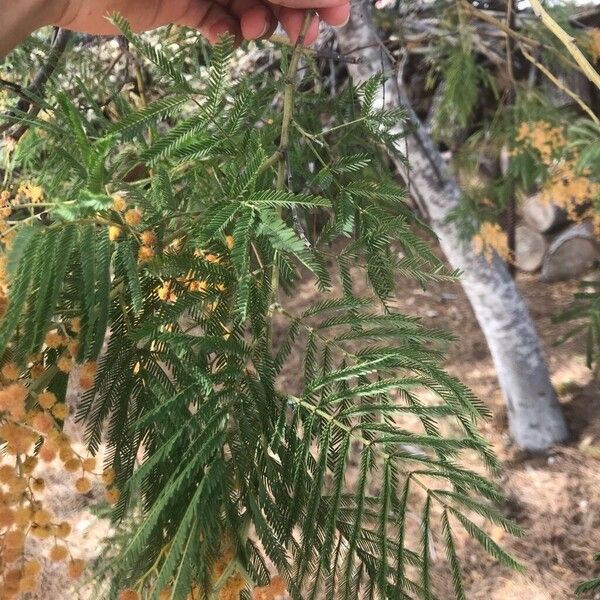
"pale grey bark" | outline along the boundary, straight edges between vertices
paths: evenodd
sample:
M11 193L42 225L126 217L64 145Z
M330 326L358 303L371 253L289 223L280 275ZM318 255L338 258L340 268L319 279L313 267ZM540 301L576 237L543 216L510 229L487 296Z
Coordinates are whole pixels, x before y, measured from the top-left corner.
M536 330L527 308L515 284L503 262L496 257L490 264L479 255L475 254L469 242L462 239L456 223L448 222L449 213L459 205L461 194L457 181L449 171L427 131L420 124L409 103L405 91L377 34L371 18L370 6L364 0L353 5L353 12L349 24L335 32L343 55L354 54L360 57L359 64L347 64L355 83L361 83L384 70L386 77L379 96L379 106L388 108L404 106L413 125L418 127L401 142L400 150L406 151L409 167L408 172L400 160L397 164L418 206L424 208L431 227L438 237L449 264L463 272L461 282L488 343L508 409L510 433L518 445L531 451L541 451L567 439L567 427L542 354Z

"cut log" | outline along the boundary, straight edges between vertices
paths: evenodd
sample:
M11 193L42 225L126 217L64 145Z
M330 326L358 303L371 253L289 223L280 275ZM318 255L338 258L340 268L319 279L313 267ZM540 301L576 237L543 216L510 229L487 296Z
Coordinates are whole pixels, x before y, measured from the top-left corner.
M515 260L515 264L518 269L525 272L536 272L542 265L547 248L547 242L542 234L527 225L521 224L516 227L515 234L516 245Z
M556 205L541 199L539 195L535 195L524 198L522 202L522 214L525 221L536 230L541 233L548 233L555 230L560 227L564 226L568 221L567 216L565 211Z
M582 275L595 263L599 256L598 247L591 224L586 222L573 224L554 238L549 247L543 262L541 274L541 279L546 282L551 282L564 280Z

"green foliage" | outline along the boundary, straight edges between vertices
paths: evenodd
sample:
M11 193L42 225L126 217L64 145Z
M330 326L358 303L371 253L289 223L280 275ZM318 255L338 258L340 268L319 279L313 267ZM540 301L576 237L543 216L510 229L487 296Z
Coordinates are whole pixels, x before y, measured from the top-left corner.
M275 191L272 155L278 143L282 118L270 108L282 89L280 80L230 82L232 46L225 40L213 50L210 68L192 64L194 89L173 70L168 56L131 33L124 22L116 20L162 81L159 94L139 110L115 99L115 122L86 115L68 94L54 90L46 118L33 123L44 143L18 145L14 158L13 181L35 179L43 184L47 202L34 209L16 207L11 218L18 233L7 255L11 271L10 304L0 329L2 360L17 360L28 382L28 355L40 351L51 382L58 353L42 344L51 328L73 336L72 318L80 318L78 361L100 361L94 387L82 396L77 413L92 454L106 444L106 466L113 466L122 495L112 515L118 530L97 567L98 596L115 597L119 590L132 585L154 600L166 586L172 599L185 599L194 584L215 598L229 583L229 575L240 574L248 588L268 583L270 562L284 578L293 598L360 598L433 598L432 584L439 566L430 557L440 534L458 599L465 597L453 530L460 526L499 562L519 567L467 514L521 533L493 507L502 496L488 480L463 464L466 456L496 470L498 465L476 424L488 411L459 381L442 370L440 348L452 338L392 309L398 272L422 282L451 277L417 233L421 225L404 203L404 192L392 181L379 149L395 140L388 130L402 115L376 112L367 101L380 81L346 89L334 100L318 90L310 70L299 81L287 165L287 190ZM288 307L300 276L313 278L319 298L303 312ZM111 203L115 193L142 213L141 223ZM94 98L98 90L77 88L77 97ZM367 279L370 291L358 294L358 277ZM340 277L342 290L332 294L332 280ZM228 565L222 574L216 567L226 556ZM143 241L150 230L156 241Z
M600 589L600 577L580 583L576 589L576 594L582 594L594 591ZM597 561L600 561L600 554L598 554L593 558Z

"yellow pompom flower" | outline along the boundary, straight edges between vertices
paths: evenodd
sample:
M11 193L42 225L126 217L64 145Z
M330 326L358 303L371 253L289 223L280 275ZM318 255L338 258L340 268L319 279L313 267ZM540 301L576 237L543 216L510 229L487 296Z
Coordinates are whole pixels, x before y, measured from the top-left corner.
M80 477L76 482L75 486L77 491L83 494L88 493L92 488L92 484L91 480L85 477Z
M102 475L102 480L104 484L108 486L112 485L115 479L116 474L114 468L110 467L106 469L105 469Z
M128 204L124 198L123 196L116 194L118 195L113 196L113 209L118 212L124 212L127 208Z
M53 406L51 410L52 414L59 420L64 420L69 414L69 410L68 406L64 403L58 403Z
M138 208L134 208L127 211L124 216L124 219L127 225L134 227L140 224L142 220L142 213Z
M68 551L66 547L61 545L54 545L50 552L50 559L57 562L65 560L68 556Z
M74 559L69 562L67 572L70 578L75 579L80 578L83 573L85 568L85 562L81 559Z
M55 394L49 391L46 391L39 394L37 398L38 403L42 408L46 409L50 409L57 402L57 398Z
M118 240L122 233L122 229L118 226L110 226L109 229L109 239L110 241L114 241Z

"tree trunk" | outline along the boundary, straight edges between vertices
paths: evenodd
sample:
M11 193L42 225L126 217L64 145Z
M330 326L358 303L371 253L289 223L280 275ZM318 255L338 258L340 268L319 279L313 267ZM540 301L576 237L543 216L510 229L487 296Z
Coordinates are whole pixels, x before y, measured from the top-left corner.
M462 240L455 221L448 221L448 215L460 204L461 192L455 179L450 173L432 139L420 124L408 101L401 79L397 80L393 66L376 32L367 0L353 5L353 11L348 25L335 31L343 55L355 54L360 57L360 62L348 65L349 72L356 83L361 83L384 70L387 77L378 97L379 107L392 108L403 106L416 130L410 129L407 138L399 143L399 150L407 152L408 173L402 161L395 161L418 205L426 209L428 219L451 266L464 272L461 281L488 343L508 409L510 431L515 442L524 449L542 451L567 438L567 428L542 353L534 325L522 298L503 262L496 256L491 264L474 253L470 244ZM398 123L397 132L404 131L404 124Z

